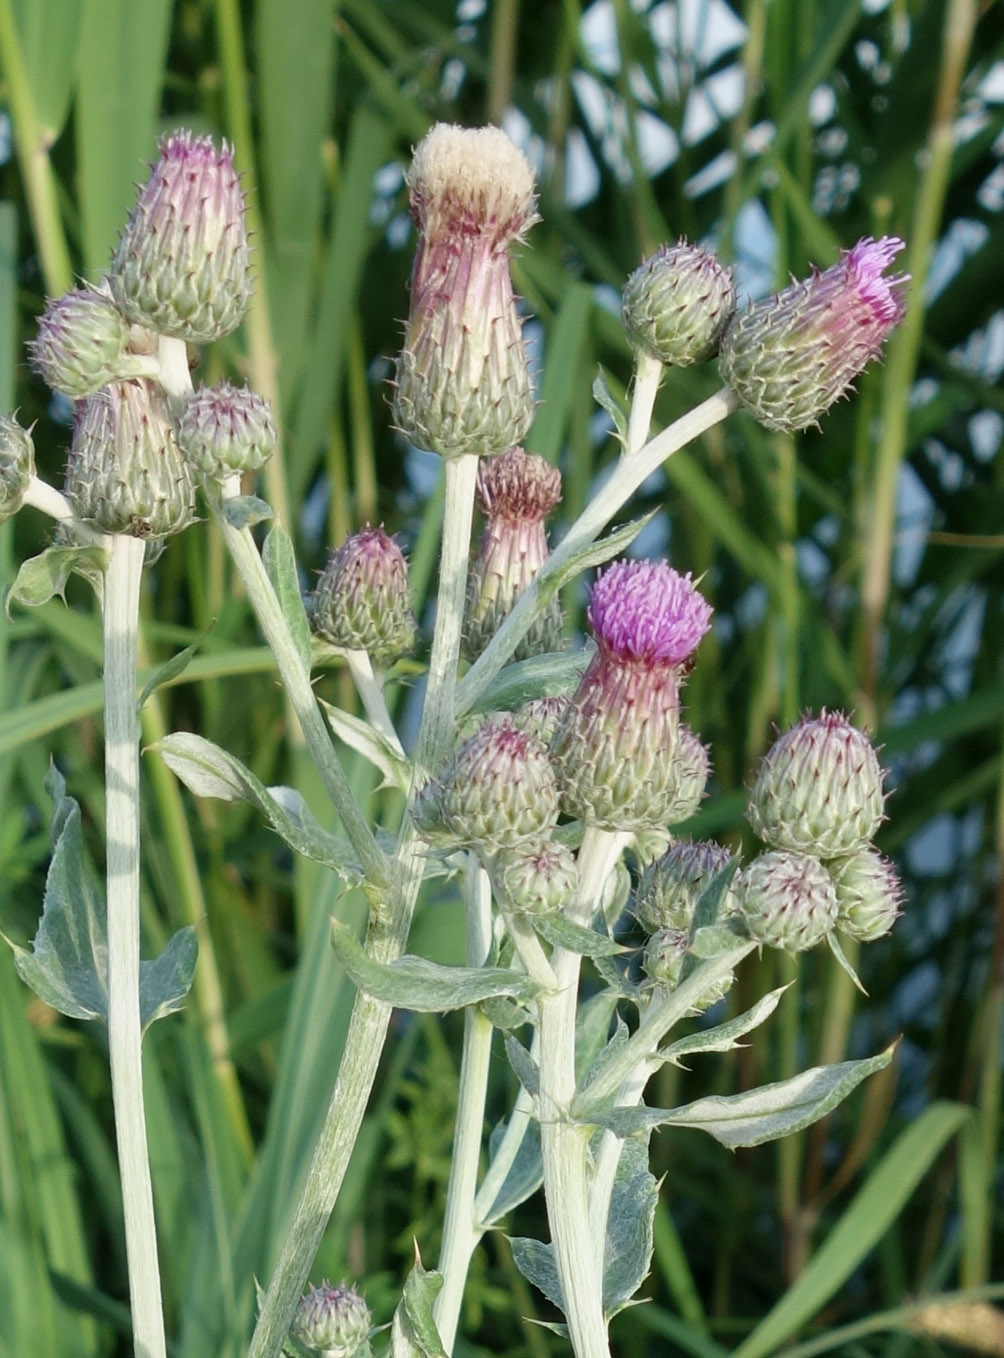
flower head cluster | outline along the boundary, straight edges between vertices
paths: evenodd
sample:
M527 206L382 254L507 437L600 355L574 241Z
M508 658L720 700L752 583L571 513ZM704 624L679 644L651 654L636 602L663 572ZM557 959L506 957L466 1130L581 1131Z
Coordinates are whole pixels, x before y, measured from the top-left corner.
M809 279L794 282L776 297L752 304L746 312L737 312L726 329L721 342L720 374L746 410L769 429L792 433L810 426L845 392L870 360L880 353L886 336L904 315L902 289L909 275L885 276L885 271L904 245L898 238L863 239L826 271L814 270Z

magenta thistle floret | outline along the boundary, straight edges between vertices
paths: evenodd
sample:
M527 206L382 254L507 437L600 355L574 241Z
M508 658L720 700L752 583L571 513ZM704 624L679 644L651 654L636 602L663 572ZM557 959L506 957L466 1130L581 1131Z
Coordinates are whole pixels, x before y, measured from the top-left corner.
M721 376L748 412L770 429L790 433L809 427L846 391L871 359L878 355L887 336L904 314L902 291L909 275L885 276L885 271L904 245L896 236L879 239L864 238L826 271L814 270L808 279L795 282L776 297L752 304L747 311L735 313L722 338L720 361Z
M247 312L251 290L244 196L228 145L217 150L212 140L181 130L160 140L160 157L140 195L115 251L109 281L116 303L128 319L168 336L198 343L216 340L234 330Z
M480 655L546 560L548 549L544 520L560 501L561 478L558 469L542 458L516 447L497 457L483 460L478 470L477 501L486 518L477 558L473 561L468 583L463 642L464 654L472 662ZM562 617L560 601L554 597L515 649L516 661L557 649L561 643Z
M619 562L600 575L593 590L588 615L599 647L552 739L551 749L560 780L565 811L603 829L634 831L664 827L680 817L681 776L694 761L692 751L680 761L679 692L686 663L709 626L711 609L687 577L681 576L665 563Z

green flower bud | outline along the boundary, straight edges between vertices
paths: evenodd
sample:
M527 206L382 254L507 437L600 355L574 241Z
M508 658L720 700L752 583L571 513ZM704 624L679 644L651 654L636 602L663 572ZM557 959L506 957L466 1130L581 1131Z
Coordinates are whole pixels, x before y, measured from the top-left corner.
M516 447L497 457L482 460L478 470L477 497L486 519L479 552L469 575L464 625L463 654L473 662L486 647L548 556L544 521L560 501L560 472L544 459ZM558 649L561 644L562 616L559 598L554 596L515 649L513 659L519 660Z
M842 932L861 942L871 942L888 934L902 910L904 890L893 864L872 846L868 846L853 855L828 863L828 869L835 885L839 911L838 926Z
M710 772L710 764L708 750L688 725L680 723L670 763L667 768L667 806L665 824L672 826L687 820L697 812L704 795Z
M517 716L524 728L530 732L545 746L549 744L555 733L562 718L568 709L570 700L566 695L553 695L534 699L520 707Z
M180 130L161 140L159 159L140 195L115 251L109 282L114 299L126 318L168 336L202 344L220 338L238 327L247 310L251 294L249 253L243 193L228 145L218 152L211 141Z
M508 249L536 219L533 173L525 157L499 128L468 129L437 123L416 149L408 176L412 214L419 232L404 345L398 360L393 401L394 418L400 431L416 446L447 456L499 454L521 442L530 426L534 410L532 383L509 271Z
M727 849L715 843L680 840L658 859L645 868L636 892L635 913L643 928L652 933L661 929L674 929L689 933L700 896L716 873L729 864L732 856ZM729 888L719 910L720 919L737 912L738 902L733 884Z
M622 321L630 343L661 363L685 366L705 361L717 355L721 333L735 310L736 293L732 275L711 252L680 239L675 246L664 245L633 272L625 285L622 301Z
M684 960L689 947L689 935L686 931L664 926L651 935L644 952L642 964L645 974L655 985L668 990L674 989L681 983ZM723 998L734 982L734 973L729 972L704 990L690 1011L691 1015L702 1013Z
M313 624L318 633L334 646L366 652L378 668L384 668L414 647L417 637L417 625L409 597L406 561L398 545L383 529L366 526L334 552L320 578L314 598Z
M130 327L105 288L86 287L70 291L58 298L50 300L38 324L38 336L29 346L32 364L49 387L72 398L87 397L112 381L135 376L149 375L150 359L129 352Z
M147 381L113 382L88 398L74 431L66 475L66 492L78 517L105 533L126 533L137 537L159 539L179 533L195 519L193 476L178 447L164 396L159 386Z
M883 818L882 772L870 740L841 714L824 712L817 718L805 717L777 740L762 761L749 797L748 820L758 836L772 847L810 854L825 860L856 852L871 840Z
M222 482L232 475L258 470L274 452L277 434L271 408L267 400L246 388L238 389L226 381L214 387L203 387L187 401L178 422L177 436L179 445L188 462L210 480Z
M819 859L784 851L769 851L758 856L739 875L737 888L741 913L753 939L760 943L794 952L807 950L823 940L836 925L838 910L836 888Z
M0 523L4 522L18 512L23 502L28 485L35 473L33 441L30 432L22 428L14 418L0 415Z
M553 840L534 839L503 850L496 859L493 868L493 878L501 906L515 914L534 916L558 913L571 899L577 884L577 871L575 857L565 845Z
M543 746L508 714L490 718L455 751L438 777L419 793L416 820L424 834L427 825L437 839L440 826L456 844L480 847L488 858L525 840L536 840L546 835L557 820L558 796L554 773Z
M290 1330L295 1338L317 1352L321 1358L352 1358L361 1352L371 1329L371 1314L363 1299L355 1288L341 1284L335 1287L325 1281L317 1288L311 1287L298 1304Z

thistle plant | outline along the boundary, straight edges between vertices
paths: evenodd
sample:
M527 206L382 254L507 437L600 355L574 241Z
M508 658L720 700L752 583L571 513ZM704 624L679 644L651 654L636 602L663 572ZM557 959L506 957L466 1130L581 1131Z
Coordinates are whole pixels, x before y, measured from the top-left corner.
M332 947L359 991L326 1115L270 1279L265 1278L250 1356L384 1353L387 1345L355 1287L323 1283L303 1294L367 1107L393 1008L466 1011L457 1118L439 1267L416 1266L404 1283L388 1341L394 1355L452 1352L471 1255L480 1237L543 1184L550 1241L513 1240L517 1266L559 1311L576 1358L608 1358L607 1323L633 1299L648 1273L658 1186L648 1167L648 1138L662 1124L705 1130L728 1147L756 1145L810 1125L890 1059L890 1052L809 1071L776 1085L663 1110L644 1103L650 1075L689 1054L728 1050L772 1016L783 991L766 993L743 1012L715 1013L748 954L769 947L796 954L825 943L844 961L836 934L864 943L886 934L903 905L895 870L871 843L884 815L883 775L869 738L839 713L805 717L768 752L750 790L748 825L764 848L747 855L685 836L711 775L708 749L683 718L686 676L713 621L712 588L678 563L625 558L640 523L602 534L663 460L742 406L770 429L802 429L845 392L902 314L902 278L884 276L901 242L868 240L772 301L738 309L732 275L710 250L680 241L645 261L626 283L623 318L637 361L629 411L614 410L623 452L612 474L550 551L543 524L560 499L559 471L524 448L535 400L509 258L537 220L533 171L504 132L437 125L417 147L407 179L417 240L409 314L393 386L393 421L407 440L442 457L444 493L438 597L417 739L408 750L385 697L402 654L423 651L400 547L380 528L365 527L336 547L311 597L304 599L290 537L250 484L280 437L266 401L227 382L193 391L187 345L214 342L240 325L251 291L242 189L228 149L182 131L165 139L104 280L49 303L31 352L49 384L81 401L62 494L35 477L30 432L0 419L0 512L8 517L28 502L54 515L66 539L20 571L11 599L38 603L40 575L58 584L77 569L104 592L107 807L106 901L83 865L78 810L55 776L54 861L35 949L17 953L22 976L63 1013L108 1020L136 1354L166 1355L141 1085L142 1026L182 1005L196 963L191 935L179 935L155 964L139 964L139 776L136 671L138 603L144 568L165 538L199 526L196 493L237 569L341 831L324 831L294 789L266 789L236 757L195 734L170 734L155 751L196 795L248 801L290 845L365 893L370 915L363 940L333 920ZM466 965L448 968L404 952L425 877L456 876L465 901ZM406 796L397 836L376 835L343 770L343 740L368 756ZM710 362L719 351L723 389L664 430L650 432L663 367ZM314 659L329 652L346 660L368 723L321 704L313 686ZM485 1159L483 1128L490 1061L502 1045L521 1088ZM559 589L595 566L587 613L592 641L576 650L563 635ZM588 958L606 987L587 1024L579 974ZM478 552L469 548L476 497L486 520ZM63 951L89 932L100 944L84 956Z

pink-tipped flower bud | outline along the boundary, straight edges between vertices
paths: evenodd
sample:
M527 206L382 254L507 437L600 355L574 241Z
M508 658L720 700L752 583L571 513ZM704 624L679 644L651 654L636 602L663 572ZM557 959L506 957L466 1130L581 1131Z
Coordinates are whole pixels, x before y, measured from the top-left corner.
M440 774L419 794L417 823L424 833L431 827L437 840L435 820L455 844L479 847L488 858L523 841L544 838L558 819L558 794L554 773L543 746L509 714L489 719L455 751Z
M870 942L887 935L902 911L904 889L893 864L870 845L852 855L827 864L835 886L838 904L838 929L860 942Z
M183 454L192 466L210 480L222 482L232 475L258 470L268 460L275 448L277 435L271 407L265 399L247 388L239 389L226 381L212 387L203 387L187 401L178 422L177 437Z
M904 244L896 237L884 237L878 241L865 237L826 271L815 269L808 279L794 283L777 296L751 305L747 311L736 313L722 337L720 360L721 377L739 399L740 405L769 429L792 434L813 424L847 390L869 361L880 353L886 336L905 314L901 291L909 275L884 276L884 272Z
M501 906L517 915L538 916L558 913L573 897L577 880L577 869L574 855L565 845L555 840L535 839L504 850L496 859L493 869L493 878Z
M368 526L352 536L334 552L320 578L314 598L313 620L316 631L333 645L347 649L366 652L377 667L384 668L414 647L417 637L417 624L410 600L406 561L397 543L380 527L375 529Z
M104 532L158 540L179 533L195 519L195 492L192 472L180 452L164 395L159 386L147 381L113 382L88 398L75 425L66 474L66 492L78 518Z
M14 418L0 415L0 523L4 522L17 513L23 502L28 485L35 473L33 440L29 431L22 428Z
M478 470L477 495L479 505L486 518L477 559L473 562L468 582L463 645L465 657L473 662L482 653L520 596L539 571L548 554L544 521L560 501L561 472L545 460L516 447L497 457L483 460ZM560 646L562 626L561 602L554 596L514 651L516 661L555 650Z
M508 249L536 221L534 179L529 163L504 132L494 127L471 129L437 123L416 148L408 176L412 216L420 233L412 277L410 312L396 374L393 407L396 424L414 445L447 456L499 454L521 442L531 423L534 406L531 378L509 271Z
M318 1288L311 1287L298 1304L291 1327L292 1335L323 1358L353 1358L364 1349L371 1327L371 1314L363 1298L355 1288L341 1284L335 1287L325 1280Z
M742 870L738 880L740 910L752 938L760 943L794 952L807 950L823 940L836 927L838 911L836 889L827 871L818 858L777 850L761 854Z
M105 288L86 287L69 291L59 298L49 300L39 321L37 338L28 345L32 364L50 388L73 398L87 397L112 381L137 376L149 375L150 359L129 352L130 326Z
M717 354L721 335L736 307L736 292L731 272L720 263L714 253L681 239L674 245L663 245L637 268L628 279L622 295L622 320L630 345L662 363L684 366L706 361Z
M676 757L679 744L679 694L683 669L710 624L711 609L690 580L663 563L628 561L615 563L597 577L587 615L599 646L552 740L551 751L561 786L563 810L593 826L623 831L663 827L677 814L680 770Z
M805 717L776 741L761 762L749 799L748 820L758 836L772 847L806 853L826 860L856 852L872 839L883 818L884 798L882 789L883 773L870 740L841 714L824 712L818 717Z
M128 319L170 337L198 343L213 341L233 331L245 316L251 296L249 252L243 191L227 144L218 151L209 137L197 137L184 129L160 140L160 156L142 190L114 253L109 282L116 303Z
M727 849L715 843L680 840L669 848L661 857L645 868L636 892L634 911L643 928L650 932L662 929L674 929L689 933L700 897L714 876L731 862L732 856ZM734 886L730 885L717 913L720 919L737 912L738 904Z
M670 785L672 797L667 810L666 825L671 826L677 825L695 815L703 799L710 774L710 761L708 749L688 725L680 723L677 739L672 758L672 781Z

